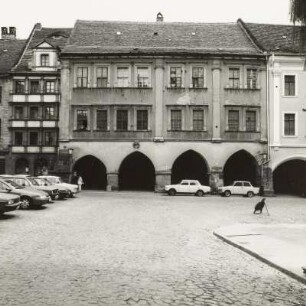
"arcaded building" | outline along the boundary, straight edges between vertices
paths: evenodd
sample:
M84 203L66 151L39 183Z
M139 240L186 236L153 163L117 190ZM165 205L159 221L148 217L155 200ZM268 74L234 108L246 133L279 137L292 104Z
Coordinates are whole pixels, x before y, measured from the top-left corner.
M162 15L158 14L156 22L148 23L139 22L77 21L66 44L61 53L61 110L59 116L59 148L73 153L73 169L82 174L86 187L113 190L161 190L165 184L187 178L196 179L215 188L220 185L229 183L236 179L250 180L254 185L261 186L262 168L262 157L267 153L266 58L262 51L251 41L247 33L239 23L212 24L198 23L164 23Z

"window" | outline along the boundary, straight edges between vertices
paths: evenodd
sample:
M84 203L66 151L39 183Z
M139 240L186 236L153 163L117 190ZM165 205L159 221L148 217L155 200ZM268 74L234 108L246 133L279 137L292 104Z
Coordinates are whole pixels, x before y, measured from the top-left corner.
M246 131L252 132L256 131L256 111L246 111Z
M171 130L182 130L182 114L181 110L171 110Z
M88 111L86 110L77 110L77 130L87 130L88 128Z
M33 120L37 120L38 118L38 116L39 110L37 106L32 106L34 107L30 107L30 110L29 119Z
M247 69L247 89L256 89L257 87L257 83L258 73L257 69L253 69L249 68L251 69Z
M96 128L97 130L106 131L108 128L107 114L107 110L97 110L96 115Z
M40 59L41 66L45 67L50 66L49 59L49 54L41 54Z
M240 87L240 69L238 68L229 68L229 86L230 88L239 89Z
M16 80L15 83L15 93L18 94L24 94L25 92L25 81L23 80Z
M45 83L45 93L54 93L55 91L55 81L53 80L46 80Z
M127 131L128 129L128 110L117 110L117 121L116 119L117 125L117 130Z
M228 130L231 131L238 131L239 129L239 111L237 110L229 110L228 113Z
M285 96L294 96L296 95L295 84L295 75L285 75L284 79L285 85L285 89L284 87L285 93L284 91Z
M202 110L193 110L193 130L196 131L200 131L204 130L204 111Z
M147 67L137 67L137 87L148 87L149 85L149 68Z
M148 111L146 110L137 110L137 130L148 130Z
M77 70L77 87L83 88L88 86L88 68L86 67L78 67Z
M36 94L40 93L40 87L39 80L31 80L30 83L30 93L32 94Z
M14 119L20 120L18 119L24 119L24 108L21 106L15 106L14 111Z
M45 107L44 110L44 119L49 120L56 120L56 116L55 107L53 106L47 106L49 107Z
M170 67L170 87L173 88L181 88L182 86L182 68L180 67Z
M96 81L97 87L107 87L108 83L108 67L98 67L96 70Z
M290 113L286 113L285 115L284 113L284 135L287 136L295 136L296 131L295 130L295 126L296 122L295 118L295 114Z
M202 67L192 67L192 88L203 88L204 86L204 68Z
M52 146L56 145L56 132L50 131L45 131L44 134L44 145L48 146Z
M127 67L118 67L117 70L117 86L120 87L128 87L129 85L129 68Z
M236 186L240 186L238 187L243 186L242 182L237 182L233 185Z
M29 144L32 145L38 145L38 132L30 132L29 135Z
M23 145L23 133L21 132L15 132L15 145Z

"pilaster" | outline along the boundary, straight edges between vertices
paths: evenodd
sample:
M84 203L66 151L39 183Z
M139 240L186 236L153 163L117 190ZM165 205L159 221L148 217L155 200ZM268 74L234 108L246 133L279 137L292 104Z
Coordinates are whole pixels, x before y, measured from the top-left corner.
M164 188L165 185L167 185L171 184L171 171L156 171L155 176L155 191L158 192L162 192Z
M108 173L107 174L107 191L115 191L119 190L119 177L118 172L110 172Z
M154 137L163 137L163 106L163 96L164 74L164 64L162 59L157 59L155 65L155 106L154 104L155 110L155 130Z
M212 141L215 142L221 142L221 134L220 130L221 126L220 127L221 119L220 115L221 103L221 64L219 60L215 60L213 61L212 74L212 85L213 83L212 90L213 90L212 97L212 102L213 123L212 121L213 134Z

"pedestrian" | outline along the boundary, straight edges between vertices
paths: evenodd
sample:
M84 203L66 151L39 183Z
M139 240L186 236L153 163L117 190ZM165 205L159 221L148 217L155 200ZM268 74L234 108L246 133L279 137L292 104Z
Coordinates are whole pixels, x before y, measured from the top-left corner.
M71 179L71 184L73 184L77 185L78 183L78 176L76 171L74 171L72 176Z
M82 189L82 185L84 184L83 180L81 176L79 176L78 179L77 183L79 187L79 191L83 190Z

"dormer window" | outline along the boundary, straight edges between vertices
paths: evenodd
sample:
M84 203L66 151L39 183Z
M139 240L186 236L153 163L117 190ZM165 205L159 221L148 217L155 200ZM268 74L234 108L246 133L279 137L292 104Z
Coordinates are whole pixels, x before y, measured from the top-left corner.
M41 54L40 59L40 63L42 67L46 67L50 66L49 55L50 54Z

